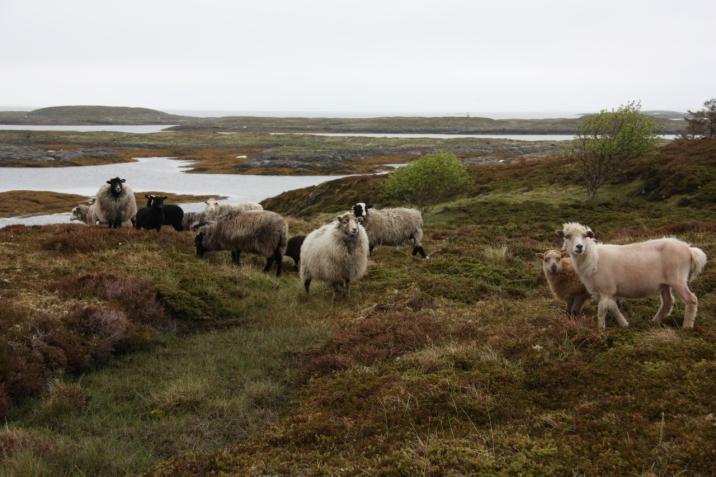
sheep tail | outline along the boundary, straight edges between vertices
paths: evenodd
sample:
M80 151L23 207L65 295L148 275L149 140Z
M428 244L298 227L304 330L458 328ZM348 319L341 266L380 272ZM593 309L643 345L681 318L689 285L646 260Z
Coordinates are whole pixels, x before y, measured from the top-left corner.
M691 264L689 277L689 281L693 281L703 270L707 262L707 257L704 251L696 247L691 246L689 249L691 253Z

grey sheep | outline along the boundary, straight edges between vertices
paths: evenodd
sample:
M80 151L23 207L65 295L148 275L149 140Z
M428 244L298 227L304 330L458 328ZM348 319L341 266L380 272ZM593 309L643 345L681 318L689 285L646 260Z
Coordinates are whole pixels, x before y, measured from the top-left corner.
M413 247L412 253L413 257L419 253L424 259L428 257L421 243L423 235L423 222L421 213L417 209L407 208L397 208L375 209L369 204L360 201L354 205L354 214L357 219L362 219L370 242L370 253L376 245L390 245L397 246L412 243Z
M277 265L277 276L281 276L282 268L282 258L286 250L288 237L288 226L284 218L276 213L268 211L249 211L241 213L235 212L223 215L216 221L201 225L195 238L195 244L197 256L201 257L207 252L211 251L230 250L235 264L240 264L240 253L245 252L255 253L268 258L264 271L269 271L274 261Z

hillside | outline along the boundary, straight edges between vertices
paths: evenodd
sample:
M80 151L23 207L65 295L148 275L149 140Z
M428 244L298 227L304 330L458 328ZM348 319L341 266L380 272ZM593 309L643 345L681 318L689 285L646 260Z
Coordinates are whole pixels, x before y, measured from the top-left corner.
M146 108L99 106L61 106L42 108L27 112L0 111L0 124L71 125L105 125L109 124L124 125L159 124L176 124L184 121L187 117L165 113L161 111Z
M219 475L711 475L716 454L716 401L716 268L710 264L692 286L700 301L695 330L681 330L682 303L661 327L651 322L658 300L626 300L623 309L632 326L597 331L594 304L587 305L585 318L568 320L547 289L535 253L559 246L554 230L564 221L579 220L592 226L601 241L621 243L673 234L701 247L714 260L716 250L716 141L674 142L634 164L601 191L597 203L586 203L573 164L560 159L470 167L475 183L467 192L425 209L425 245L431 260L413 259L408 248L378 247L372 255L367 276L355 286L351 299L331 304L329 287L318 284L307 298L292 268L281 279L260 272L264 260L248 256L241 267L232 266L227 252L196 259L190 234L163 230L160 234L65 225L0 229L0 244L14 252L0 255L0 299L4 304L0 324L0 412L6 412L7 425L0 432L0 469L8 475ZM265 207L291 215L291 234L304 233L331 219L358 198L370 197L378 207L394 203L381 189L386 176L362 176L287 193L264 202Z
M203 118L193 119L172 129L179 130L200 130L205 129L270 132L313 133L320 132L343 133L421 133L444 134L478 134L482 133L501 134L574 134L580 122L580 118L526 119L494 119L482 117L386 117L364 118L268 118L246 116L242 117ZM676 134L684 129L684 121L676 121L656 114L654 118L659 131L664 134Z

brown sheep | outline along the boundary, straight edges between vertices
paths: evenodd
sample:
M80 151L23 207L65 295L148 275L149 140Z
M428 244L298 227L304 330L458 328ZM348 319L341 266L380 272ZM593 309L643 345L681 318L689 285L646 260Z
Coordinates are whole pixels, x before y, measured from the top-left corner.
M556 300L566 302L565 313L571 317L579 315L585 302L590 298L590 294L582 283L573 267L572 262L567 252L561 252L557 250L549 250L544 253L537 253L536 256L542 260L542 268L550 289Z

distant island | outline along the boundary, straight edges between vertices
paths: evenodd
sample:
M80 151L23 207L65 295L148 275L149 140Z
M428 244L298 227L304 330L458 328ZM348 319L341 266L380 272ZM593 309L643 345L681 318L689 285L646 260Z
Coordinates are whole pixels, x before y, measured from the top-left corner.
M414 117L408 116L361 118L311 118L289 117L232 116L204 118L171 114L149 108L98 106L61 106L43 108L31 111L0 111L0 124L27 125L141 125L154 124L171 125L170 131L223 131L301 133L391 133L438 134L572 134L576 132L582 118L508 119L495 119L484 117ZM683 131L685 124L682 113L671 111L644 111L655 120L660 132L664 134L677 134Z

